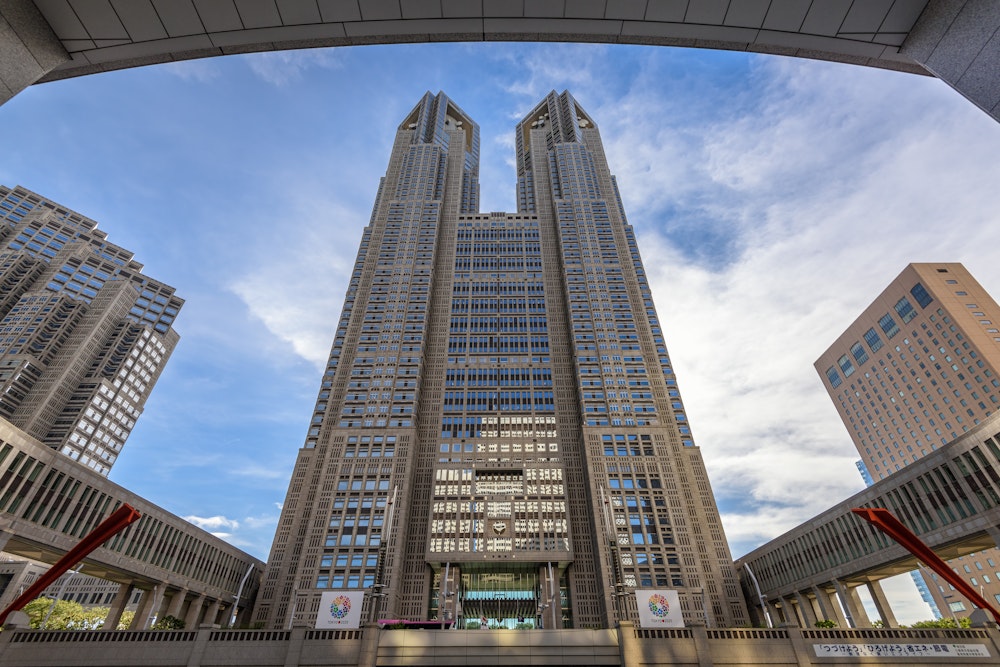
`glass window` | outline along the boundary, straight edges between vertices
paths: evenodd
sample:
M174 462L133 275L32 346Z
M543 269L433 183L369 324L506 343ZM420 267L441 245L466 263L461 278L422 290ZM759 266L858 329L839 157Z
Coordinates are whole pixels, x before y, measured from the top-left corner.
M873 353L878 351L883 345L881 339L875 330L871 328L864 334L864 338L869 348Z
M847 355L842 355L838 360L838 364L843 372L845 377L848 377L854 373L855 369L850 359Z
M851 352L859 367L860 366L867 362L869 358L868 354L858 342L855 342L851 347Z
M921 308L925 308L932 302L932 298L922 284L918 282L911 288L910 292L913 296Z
M916 312L912 305L906 297L903 297L895 304L894 308L904 323L911 321L916 316Z
M831 367L827 369L826 374L832 388L836 388L840 386L842 382L839 374L835 368L831 366Z
M899 328L897 324L890 314L886 313L879 321L879 325L889 340L899 332Z

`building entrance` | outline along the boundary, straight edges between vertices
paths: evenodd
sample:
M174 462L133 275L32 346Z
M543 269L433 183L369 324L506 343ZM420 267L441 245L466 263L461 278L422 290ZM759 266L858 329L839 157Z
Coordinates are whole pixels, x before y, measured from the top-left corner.
M468 565L463 568L460 593L461 609L459 627L471 628L484 627L492 629L522 629L536 627L539 607L539 580L537 567L527 564L521 567L509 566L501 570L467 571Z

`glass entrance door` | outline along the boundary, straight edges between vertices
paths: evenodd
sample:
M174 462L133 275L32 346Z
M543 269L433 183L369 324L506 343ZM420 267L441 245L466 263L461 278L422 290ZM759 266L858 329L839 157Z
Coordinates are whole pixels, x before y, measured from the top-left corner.
M470 629L527 629L536 627L536 617L539 601L538 587L539 583L537 565L522 564L499 567L491 565L488 569L470 569L477 566L466 564L463 568L461 579L462 583L461 594L462 612L459 627Z

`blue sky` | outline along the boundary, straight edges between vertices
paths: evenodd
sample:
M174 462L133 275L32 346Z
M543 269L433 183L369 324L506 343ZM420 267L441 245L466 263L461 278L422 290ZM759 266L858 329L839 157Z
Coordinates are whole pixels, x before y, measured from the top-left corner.
M811 363L906 264L913 261L961 261L993 294L1000 294L1000 189L997 184L1000 126L935 79L821 62L704 50L559 44L453 44L363 47L234 56L108 73L32 87L0 108L4 136L0 162L0 184L20 184L98 221L114 242L131 249L150 275L173 285L187 302L175 326L183 337L110 478L265 559L296 452L302 442L362 228L367 222L396 126L425 91L445 90L482 129L482 210L514 210L513 124L550 90L569 89L597 122L631 222L635 226L697 442L702 447L735 557L739 556L862 488L853 447ZM929 617L925 607L910 620Z

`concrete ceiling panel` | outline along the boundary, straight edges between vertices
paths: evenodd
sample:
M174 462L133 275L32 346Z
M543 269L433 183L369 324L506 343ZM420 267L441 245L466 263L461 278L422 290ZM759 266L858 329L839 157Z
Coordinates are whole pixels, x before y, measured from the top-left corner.
M360 0L359 3L363 20L368 21L397 20L402 19L400 8L399 0Z
M162 39L167 37L166 31L160 22L152 3L147 0L111 0L113 6L126 29L132 41L144 41Z
M234 0L245 28L250 29L281 26L281 18L274 0Z
M90 38L82 23L71 8L67 0L35 0L35 4L60 40L86 40Z
M152 0L162 23L170 37L193 35L205 32L205 28L191 0Z
M879 32L904 33L908 33L924 9L927 5L927 0L896 0L885 18Z
M281 17L281 22L285 25L298 25L322 22L318 6L313 0L275 0Z
M763 29L778 31L797 32L799 31L811 5L811 0L772 0L762 26Z
M530 17L563 17L565 14L565 0L532 0L524 5L524 15Z
M361 21L361 14L357 2L345 2L342 0L317 0L317 4L319 8L322 20L326 22L353 21Z
M438 18L442 18L442 9L440 0L400 0L400 6L403 19Z
M874 33L878 31L885 19L892 5L895 0L866 0L866 2L854 3L845 18L840 30L840 34L865 33Z
M730 3L728 10L723 24L733 26L758 28L762 27L764 19L770 5L770 0L740 0L742 1Z
M643 20L644 18L647 4L646 0L620 0L617 2L610 2L607 7L604 18L611 19L636 20Z
M483 15L487 17L520 17L524 16L524 4L523 0L482 0Z
M606 0L566 0L565 5L564 14L566 18L604 19L605 14L606 4Z
M83 23L90 37L94 39L128 39L129 35L119 19L109 0L70 0L70 5Z
M194 0L196 9L207 32L211 33L215 32L240 30L245 27L242 22L235 3L231 0Z
M649 0L645 17L646 21L683 22L687 10L688 0Z
M729 0L703 0L698 2L693 2L689 4L685 17L685 22L690 23L716 25L720 24L724 21L729 4Z
M854 0L813 0L801 27L802 32L809 34L835 36L840 30L844 20Z

